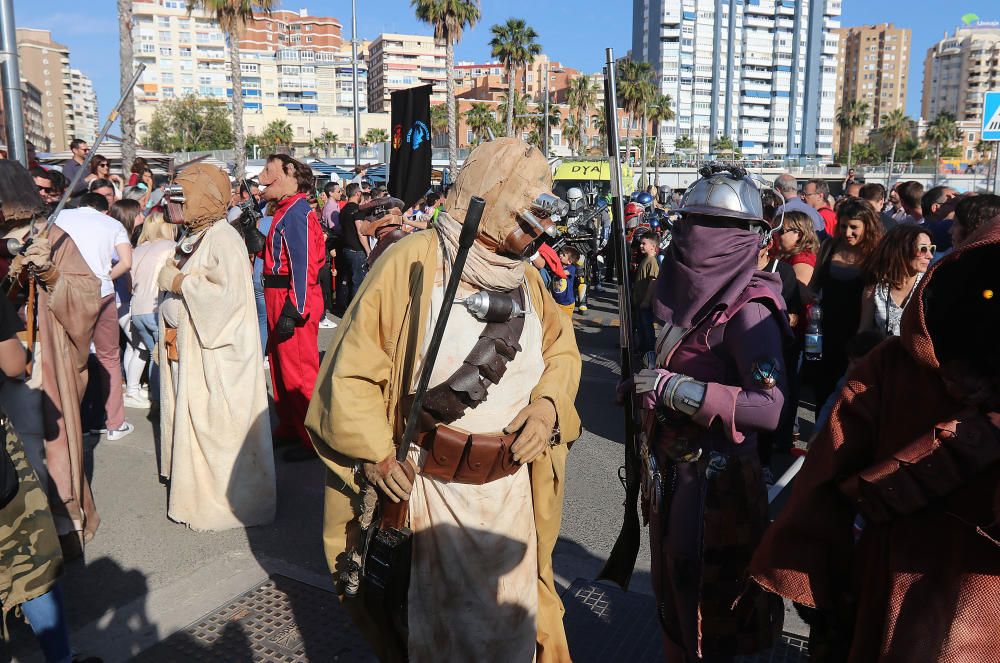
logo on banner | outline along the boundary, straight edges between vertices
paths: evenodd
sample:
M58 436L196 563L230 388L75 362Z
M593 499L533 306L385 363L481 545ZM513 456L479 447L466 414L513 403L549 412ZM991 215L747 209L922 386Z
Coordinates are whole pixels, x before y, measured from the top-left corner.
M392 145L392 149L397 150L400 148L402 141L402 125L398 124L393 128Z
M424 141L430 141L431 137L430 131L427 125L421 121L417 121L409 130L407 134L407 143L411 145L412 150L416 151Z

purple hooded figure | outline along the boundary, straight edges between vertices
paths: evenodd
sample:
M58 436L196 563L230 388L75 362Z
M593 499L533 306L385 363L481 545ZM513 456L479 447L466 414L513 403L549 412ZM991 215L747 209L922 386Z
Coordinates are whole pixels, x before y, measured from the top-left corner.
M774 228L763 217L760 190L741 168L712 168L689 188L682 199L672 241L658 277L654 313L664 324L656 344L655 368L641 370L633 379L642 425L645 465L643 512L650 525L653 582L668 662L718 661L767 649L780 631L783 613L781 600L760 591L748 578L747 567L768 520L766 492L756 447L756 432L775 430L782 411L787 384L785 349L792 339L777 274L757 272L758 251L769 243Z

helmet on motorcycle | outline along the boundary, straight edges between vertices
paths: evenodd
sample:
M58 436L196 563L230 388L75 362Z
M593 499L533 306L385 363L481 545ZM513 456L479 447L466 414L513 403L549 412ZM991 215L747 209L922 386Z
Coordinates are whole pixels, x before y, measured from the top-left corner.
M647 192L643 191L636 197L636 202L648 209L653 203L653 199L652 195Z
M584 207L585 203L584 195L581 189L576 187L570 187L566 193L566 200L569 206L569 211L572 212L579 211Z

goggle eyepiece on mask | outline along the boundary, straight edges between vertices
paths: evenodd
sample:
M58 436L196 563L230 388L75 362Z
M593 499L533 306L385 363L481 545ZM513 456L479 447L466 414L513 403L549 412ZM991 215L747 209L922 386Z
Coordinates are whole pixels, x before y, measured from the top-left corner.
M177 184L172 184L165 187L161 201L164 206L169 222L179 225L184 224L183 207L186 199L181 185Z
M497 252L524 258L532 254L545 237L555 238L559 236L557 225L561 217L568 213L569 207L566 202L549 192L543 192L526 208L519 211L516 216L518 226L507 235L498 247Z

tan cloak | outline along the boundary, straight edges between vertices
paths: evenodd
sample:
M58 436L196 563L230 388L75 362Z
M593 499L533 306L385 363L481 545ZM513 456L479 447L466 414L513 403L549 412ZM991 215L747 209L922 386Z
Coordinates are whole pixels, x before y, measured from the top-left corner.
M407 236L391 247L372 268L346 313L323 360L306 423L320 454L328 468L324 530L324 542L329 566L336 575L343 570L349 540L353 547L359 531L356 519L359 489L353 473L356 461L378 462L393 453L403 424L398 407L399 400L414 379L414 365L423 341L438 261L438 240L434 229ZM566 458L571 442L580 435L580 421L574 405L582 365L571 325L548 294L536 270L525 270L530 299L541 307L543 375L530 392L530 402L545 396L555 402L562 443L547 451L529 466L537 541L538 593L537 641L539 662L570 660L562 620L563 608L554 585L551 556L560 528ZM373 632L364 615L350 601L346 603L378 655L385 661L400 655L386 650L386 639Z
M87 265L71 237L56 225L49 229L51 259L60 276L50 291L38 286L37 320L38 330L35 372L29 384L7 382L3 389L3 404L43 484L47 482L52 511L60 535L76 531L84 542L92 538L100 523L84 467L83 436L80 407L88 379L87 362L100 303L100 282ZM40 464L39 435L44 441L44 466ZM25 229L14 234L22 237L28 233Z
M159 347L161 386L161 474L170 480L168 516L197 530L219 530L272 523L276 504L275 475L267 398L250 267L243 240L228 223L218 222L211 226L183 267L182 297L177 328L178 361L176 384L162 342Z

